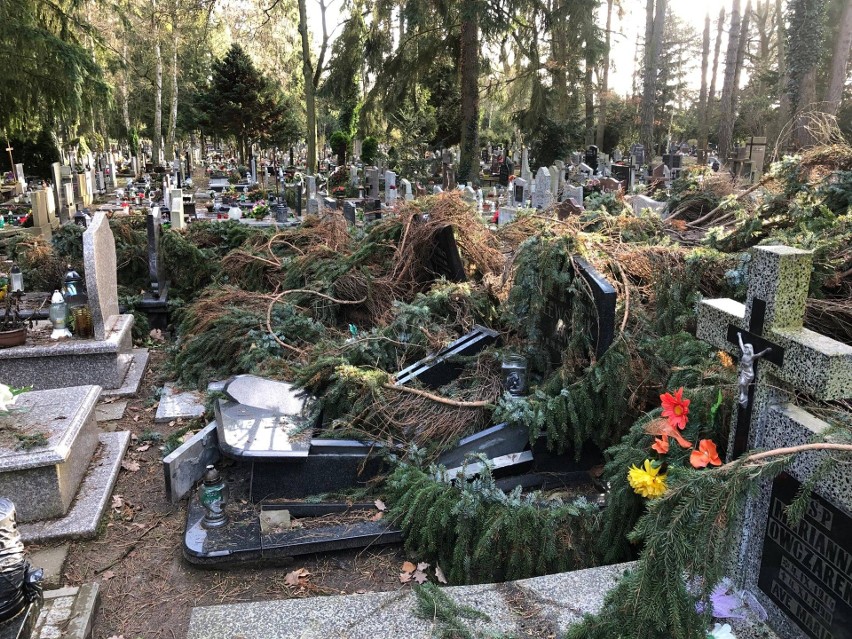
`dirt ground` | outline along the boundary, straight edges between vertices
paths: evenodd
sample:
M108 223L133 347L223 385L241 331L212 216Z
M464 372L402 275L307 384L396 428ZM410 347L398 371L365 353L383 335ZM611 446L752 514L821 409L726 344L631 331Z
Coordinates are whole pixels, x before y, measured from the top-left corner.
M406 559L400 546L348 551L299 558L289 567L250 568L224 571L196 569L182 559L181 544L186 512L184 503L174 506L166 500L163 477L161 443L149 442L146 434L157 430L165 438L186 424L153 424L159 368L164 359L163 352L154 350L139 393L129 401L124 418L112 424L135 435L113 493L113 505L102 522L97 539L72 543L63 574L63 583L69 586L98 581L101 588L101 606L94 625L93 639L182 639L186 635L191 607L252 601L395 590L401 587L398 568ZM299 587L285 584L286 573L303 567L310 575L299 580Z

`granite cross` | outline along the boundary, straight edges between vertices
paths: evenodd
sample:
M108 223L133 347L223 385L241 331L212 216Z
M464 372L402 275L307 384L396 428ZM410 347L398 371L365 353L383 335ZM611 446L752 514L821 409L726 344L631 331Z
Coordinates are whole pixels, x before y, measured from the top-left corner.
M756 387L763 385L779 386L784 383L824 400L840 399L850 394L850 372L852 368L852 348L804 328L803 321L812 265L812 252L784 246L760 246L753 249L749 272L749 286L745 305L730 299L703 300L699 307L697 336L723 350L742 353L739 344L750 345L754 354L763 352L766 372L758 371L757 357L753 357L754 385L745 366L741 366L741 381L747 392L747 401L739 406L730 458L738 457L755 444L750 427L756 419L754 412Z

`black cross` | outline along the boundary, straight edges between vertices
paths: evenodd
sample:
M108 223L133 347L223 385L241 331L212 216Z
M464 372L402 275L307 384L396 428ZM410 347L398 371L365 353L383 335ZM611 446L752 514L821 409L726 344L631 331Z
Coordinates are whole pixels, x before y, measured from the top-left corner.
M784 357L784 348L762 337L764 327L766 310L766 302L758 298L752 298L751 312L748 331L732 324L728 324L727 341L736 346L739 346L738 334L742 335L743 342L752 344L755 353L770 349L762 358L782 367ZM748 401L745 407L738 404L737 429L734 440L733 451L733 458L737 458L747 451L748 439L751 424L755 382L748 389ZM756 359L754 365L755 381L760 360Z

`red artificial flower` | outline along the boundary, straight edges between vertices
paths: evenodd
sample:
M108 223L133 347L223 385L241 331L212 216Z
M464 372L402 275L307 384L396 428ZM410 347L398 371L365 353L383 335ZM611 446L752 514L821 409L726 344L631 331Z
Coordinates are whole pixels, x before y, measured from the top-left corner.
M705 468L708 464L719 467L722 463L719 457L715 443L709 439L704 439L699 442L698 450L693 450L690 456L690 464L695 468Z
M691 400L682 398L684 388L682 387L673 394L667 393L660 396L663 409L662 416L667 418L672 425L681 430L685 429L688 419L689 405Z
M652 449L662 455L666 454L669 450L669 443L668 436L662 435L662 436L655 438L654 444L652 445Z

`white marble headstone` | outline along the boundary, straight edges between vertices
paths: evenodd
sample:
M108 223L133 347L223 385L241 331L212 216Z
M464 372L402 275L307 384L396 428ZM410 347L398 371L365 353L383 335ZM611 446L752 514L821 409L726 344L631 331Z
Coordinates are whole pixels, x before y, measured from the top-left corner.
M396 182L396 174L392 171L388 170L385 174L385 202L388 206L392 206L395 202L397 197Z
M532 207L538 209L546 209L551 203L551 178L549 170L544 167L540 167L536 175L535 182L535 188L533 194L533 200Z

